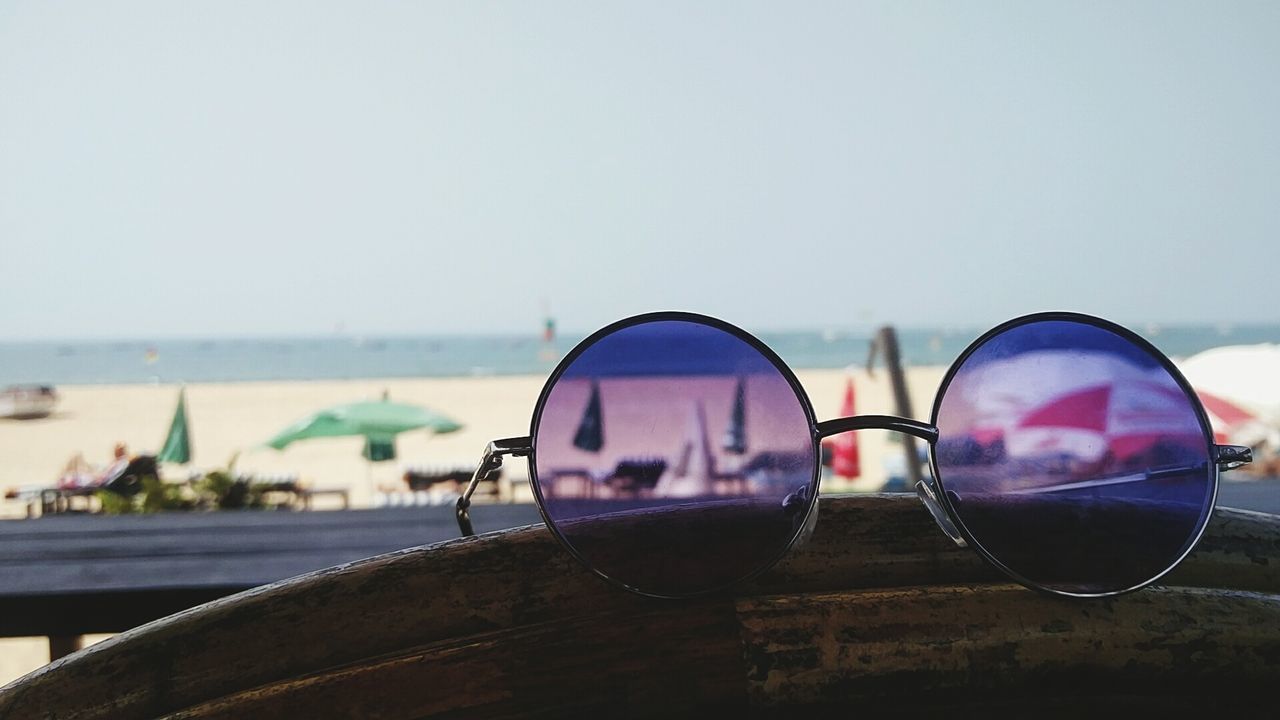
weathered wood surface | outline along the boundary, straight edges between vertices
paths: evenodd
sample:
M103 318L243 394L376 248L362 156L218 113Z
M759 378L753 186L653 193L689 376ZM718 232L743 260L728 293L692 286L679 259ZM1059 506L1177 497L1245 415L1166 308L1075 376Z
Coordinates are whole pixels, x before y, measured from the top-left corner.
M135 516L62 516L0 522L0 637L120 632L204 602L305 573L409 547L456 538L458 530L452 505L313 513L256 511L205 513L169 513ZM496 530L540 521L533 505L483 505L474 513L477 530Z
M261 512L173 513L139 516L65 516L0 522L0 637L37 636L74 636L89 633L120 632L208 601L290 577L384 553L458 537L452 505L309 513ZM1280 480L1223 483L1219 505L1280 513ZM472 512L478 532L541 522L535 506L519 504L486 504Z
M1098 709L1157 709L1179 717L1248 701L1280 682L1280 517L1219 509L1202 545L1164 585L1110 600L1068 600L1044 596L1006 583L971 551L954 548L915 499L901 496L822 498L816 533L773 570L731 596L684 602L645 599L614 589L578 567L539 526L393 553L241 593L128 632L68 657L11 685L0 694L0 718L450 717L705 716L712 708L752 715L890 710L902 716L1033 707L1037 715L1054 717Z

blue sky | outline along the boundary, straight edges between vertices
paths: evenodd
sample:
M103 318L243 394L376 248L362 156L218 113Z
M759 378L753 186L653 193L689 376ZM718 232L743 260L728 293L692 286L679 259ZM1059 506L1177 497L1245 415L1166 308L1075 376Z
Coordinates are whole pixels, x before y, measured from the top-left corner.
M784 3L648 2L222 2L6 3L0 6L0 246L7 268L0 286L0 339L289 334L537 331L545 302L564 327L587 331L626 315L659 308L715 314L752 330L901 324L979 326L1040 309L1082 310L1124 322L1280 322L1275 290L1280 254L1280 3L1251 3Z

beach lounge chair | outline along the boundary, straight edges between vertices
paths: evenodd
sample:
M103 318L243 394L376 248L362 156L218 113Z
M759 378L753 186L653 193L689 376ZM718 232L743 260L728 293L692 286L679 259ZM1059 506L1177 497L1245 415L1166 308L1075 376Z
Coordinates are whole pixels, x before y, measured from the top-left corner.
M374 504L379 507L452 504L470 480L474 469L455 467L411 467L406 469L402 475L405 490L398 490L388 487L382 489L375 497ZM475 494L482 498L497 500L502 494L502 475L500 471L480 483Z
M89 511L93 509L90 499L104 490L126 498L132 497L143 491L143 479L149 477L161 479L158 463L153 455L140 455L115 464L100 475L87 481L63 482L52 488L45 488L40 491L40 502L42 515L77 511L75 499L84 498L81 511Z
M602 481L620 494L638 494L652 491L667 468L668 464L666 460L661 458L622 458L616 465L614 470Z

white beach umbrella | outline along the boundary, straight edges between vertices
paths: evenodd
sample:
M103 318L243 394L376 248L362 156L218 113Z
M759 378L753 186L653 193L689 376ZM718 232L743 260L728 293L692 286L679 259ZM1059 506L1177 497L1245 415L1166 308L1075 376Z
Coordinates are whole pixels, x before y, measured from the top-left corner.
M1260 420L1273 428L1280 427L1280 344L1259 344L1219 347L1204 351L1180 362L1179 367L1190 383L1199 391L1206 391L1251 412Z

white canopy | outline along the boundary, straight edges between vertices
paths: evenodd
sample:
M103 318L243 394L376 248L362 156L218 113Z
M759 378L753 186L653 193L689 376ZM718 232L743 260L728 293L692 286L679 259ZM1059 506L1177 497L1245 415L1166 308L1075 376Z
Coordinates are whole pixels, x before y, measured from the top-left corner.
M1257 344L1219 347L1204 351L1180 362L1179 367L1193 387L1214 394L1256 414L1260 420L1274 427L1280 427L1280 344Z

